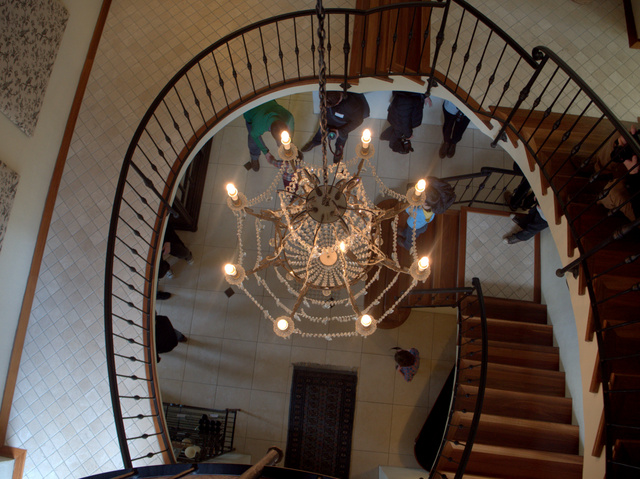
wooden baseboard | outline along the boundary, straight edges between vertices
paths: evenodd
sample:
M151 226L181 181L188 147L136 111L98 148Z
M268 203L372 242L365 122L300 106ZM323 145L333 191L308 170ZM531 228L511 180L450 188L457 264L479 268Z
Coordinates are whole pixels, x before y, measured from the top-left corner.
M21 479L23 478L25 463L26 461L27 451L23 449L14 448L9 446L2 446L0 449L0 456L14 459L14 467L13 472L12 479Z
M16 332L0 410L0 439L5 442L11 408L23 349L29 320L48 233L61 180L76 123L99 43L104 27L111 2L111 0L103 0L101 10L96 24L68 118L49 188L39 229Z

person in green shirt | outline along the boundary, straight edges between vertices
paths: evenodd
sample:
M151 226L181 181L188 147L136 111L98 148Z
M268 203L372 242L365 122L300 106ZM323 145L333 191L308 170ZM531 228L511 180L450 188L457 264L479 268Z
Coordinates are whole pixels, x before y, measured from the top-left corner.
M251 166L254 171L258 171L260 168L259 158L261 153L264 153L267 160L271 163L275 161L275 159L262 140L261 136L269 130L279 146L280 144L282 131L286 130L292 137L294 130L294 119L291 113L275 101L271 100L250 110L243 115L245 120L248 132L248 145L250 152Z

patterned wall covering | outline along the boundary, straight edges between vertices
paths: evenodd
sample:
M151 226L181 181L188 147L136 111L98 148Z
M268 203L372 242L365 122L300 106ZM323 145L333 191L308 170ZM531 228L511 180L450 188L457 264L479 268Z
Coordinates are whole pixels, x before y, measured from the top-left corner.
M14 123L30 137L34 132L48 83L69 15L67 9L57 0L0 0L0 110Z
M7 167L4 163L0 162L0 251L1 251L3 241L15 195L19 179L19 175Z

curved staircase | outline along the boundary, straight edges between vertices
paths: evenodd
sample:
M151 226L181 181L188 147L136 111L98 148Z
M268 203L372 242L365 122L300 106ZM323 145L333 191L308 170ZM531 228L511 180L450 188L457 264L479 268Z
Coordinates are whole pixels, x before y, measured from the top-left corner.
M530 302L500 299L487 297L484 302L487 314L488 364L487 383L479 426L464 477L471 478L535 479L549 477L582 478L582 458L579 454L579 427L572 424L571 398L565 397L565 374L559 370L558 348L553 346L553 327L547 324L546 306ZM469 427L472 416L468 409L474 406L478 387L473 386L477 380L479 362L473 359L481 350L475 339L479 338L479 320L468 320L462 333L463 341L460 370L462 389L458 394L468 398L468 402L457 400L442 456L433 471L431 477L454 478L464 447L458 442L464 439L465 429Z

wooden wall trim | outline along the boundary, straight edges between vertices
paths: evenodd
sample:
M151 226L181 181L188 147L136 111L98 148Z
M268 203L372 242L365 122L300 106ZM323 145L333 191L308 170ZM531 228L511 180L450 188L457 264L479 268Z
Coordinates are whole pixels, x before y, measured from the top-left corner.
M25 467L27 451L23 449L20 449L7 446L2 446L0 449L0 456L14 459L14 467L12 477L12 479L22 479L24 474L24 467Z
M0 438L4 444L6 436L11 408L27 329L48 233L60 184L76 123L95 57L112 0L103 0L102 5L79 80L67 122L50 184L40 225L21 309L4 390L0 412Z

